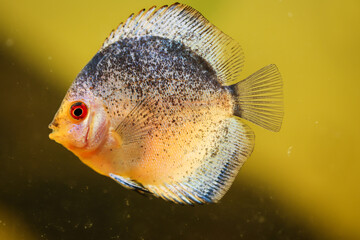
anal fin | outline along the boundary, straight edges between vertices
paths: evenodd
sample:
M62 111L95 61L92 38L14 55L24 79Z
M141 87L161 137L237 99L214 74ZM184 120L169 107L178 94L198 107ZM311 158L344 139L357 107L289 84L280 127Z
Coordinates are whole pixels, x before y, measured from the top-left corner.
M190 205L216 202L222 198L233 182L239 170L243 164L250 155L253 149L254 143L254 135L252 131L247 125L242 122L240 118L234 116L223 120L216 124L216 129L211 129L203 140L198 142L196 150L203 154L191 155L192 159L185 159L202 163L195 169L191 170L185 175L183 179L156 185L148 185L144 184L145 188L155 195L169 201L182 204Z

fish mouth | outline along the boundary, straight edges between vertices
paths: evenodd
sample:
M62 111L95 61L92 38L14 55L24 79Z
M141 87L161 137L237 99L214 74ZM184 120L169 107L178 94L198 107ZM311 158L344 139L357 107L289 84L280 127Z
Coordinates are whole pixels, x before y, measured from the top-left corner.
M84 137L82 142L83 144L81 147L74 145L70 142L67 139L63 134L63 131L58 129L52 122L48 127L53 131L49 134L49 138L62 145L70 149L70 148L73 149L86 148L89 144L90 138L89 134L90 132L90 128L87 129L86 134L82 137Z
M48 128L52 130L53 131L49 134L49 138L52 140L55 140L56 142L56 138L60 135L59 134L56 130L56 125L58 125L53 123L55 122L53 122L49 124L48 127Z
M51 132L49 135L49 137L51 140L55 140L56 136L56 133L55 132Z
M53 130L49 135L49 137L51 140L55 140L55 142L58 136L58 132L57 132Z

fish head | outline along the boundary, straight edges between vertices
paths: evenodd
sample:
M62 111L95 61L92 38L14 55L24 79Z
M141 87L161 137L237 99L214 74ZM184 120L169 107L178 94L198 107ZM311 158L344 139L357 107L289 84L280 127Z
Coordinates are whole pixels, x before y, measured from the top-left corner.
M109 131L110 122L108 116L105 105L101 99L97 97L89 90L75 91L70 89L64 99L49 128L53 130L50 134L49 138L61 144L78 156L96 151L104 143Z

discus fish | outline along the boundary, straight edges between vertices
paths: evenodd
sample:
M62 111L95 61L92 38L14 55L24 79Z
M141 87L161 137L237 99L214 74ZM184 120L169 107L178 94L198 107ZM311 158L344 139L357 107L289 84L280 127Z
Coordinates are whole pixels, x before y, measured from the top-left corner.
M253 151L254 141L254 133L241 119L245 119L272 131L280 131L283 116L282 93L282 80L276 65L268 65L240 82L238 76L243 65L243 54L240 45L213 25L197 11L191 7L180 3L176 3L170 6L153 7L148 10L143 9L136 15L132 15L109 35L102 47L77 76L67 93L49 128L53 130L49 137L73 152L84 163L99 173L110 177L125 187L143 193L149 193L172 202L189 205L215 202L219 201L229 188L242 165Z

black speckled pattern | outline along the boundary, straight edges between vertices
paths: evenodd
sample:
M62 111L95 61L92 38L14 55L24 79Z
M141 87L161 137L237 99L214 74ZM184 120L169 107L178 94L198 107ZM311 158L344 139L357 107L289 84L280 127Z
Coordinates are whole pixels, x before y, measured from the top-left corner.
M120 118L114 119L115 125L128 114L138 101L149 95L172 102L179 101L208 101L217 97L225 93L230 97L229 91L224 90L217 80L215 73L209 64L200 57L195 54L181 43L158 37L147 36L137 39L125 39L109 46L105 49L97 53L94 57L79 74L73 84L69 93L79 95L83 91L90 89L95 95L105 100L110 114ZM229 101L225 104L229 105Z
M249 141L241 131L242 126L227 120L232 117L234 101L228 88L222 86L218 80L215 72L206 61L181 43L160 37L146 36L137 38L120 40L97 53L84 69L80 73L69 90L68 97L79 97L88 91L104 101L113 129L117 129L124 142L121 149L116 150L122 158L109 160L117 171L112 174L136 181L156 195L180 203L209 202L218 200L225 192L240 167L246 158L238 156L241 151L250 152ZM232 123L244 139L221 130L225 127L232 127ZM238 161L237 167L229 168L225 163ZM228 147L222 146L224 139L228 139ZM136 154L128 155L135 148ZM183 189L181 183L188 184ZM145 183L142 179L147 179Z

